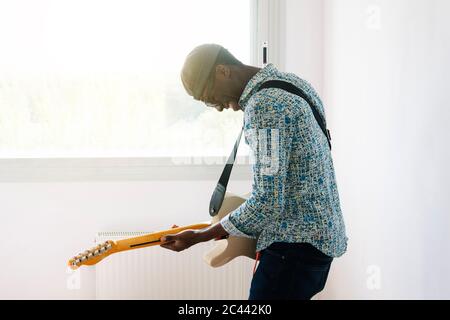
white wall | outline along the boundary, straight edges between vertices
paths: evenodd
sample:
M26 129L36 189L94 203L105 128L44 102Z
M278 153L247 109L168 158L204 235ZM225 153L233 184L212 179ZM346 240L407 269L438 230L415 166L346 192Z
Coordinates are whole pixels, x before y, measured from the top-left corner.
M448 201L450 170L448 166L450 159L448 126L450 115L448 90L450 81L450 24L448 17L450 2L446 0L325 0L324 5L324 76L325 100L334 140L334 157L342 206L350 238L348 255L336 261L325 298L397 298L415 299L450 298L450 232L450 205ZM377 275L381 281L377 288Z
M208 211L209 199L216 181L110 181L15 183L0 183L0 200L2 211L2 222L0 226L0 248L2 259L0 267L0 299L95 299L95 275L93 267L80 268L79 289L77 279L73 279L73 274L67 272L66 264L70 257L88 248L92 247L95 233L99 231L154 231L169 228L175 223L179 225L191 224L208 220ZM250 189L250 182L232 180L228 190L238 194L247 194ZM153 250L166 250L156 246ZM203 275L191 273L191 277ZM251 278L251 267L247 273Z
M282 54L280 67L283 71L296 73L313 85L320 95L323 91L323 34L324 30L323 17L323 0L281 0L283 9L281 26L281 36L285 45L285 49L281 50Z

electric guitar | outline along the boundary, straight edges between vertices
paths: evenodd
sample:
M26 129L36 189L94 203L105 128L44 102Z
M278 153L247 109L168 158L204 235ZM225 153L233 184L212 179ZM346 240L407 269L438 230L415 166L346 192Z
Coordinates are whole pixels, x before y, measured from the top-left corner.
M224 217L232 212L245 202L244 198L231 194L227 193L218 214L213 218L211 222L200 223L156 232L140 236L115 241L109 240L71 258L68 263L69 267L74 270L84 265L93 266L110 255L119 252L142 248L150 246L154 246L162 244L160 239L165 235L178 233L185 230L194 229L202 229L210 226L218 222ZM212 267L219 267L224 265L238 256L246 256L252 259L256 258L256 240L247 238L235 237L231 236L225 239L217 240L215 247L204 255L204 261Z

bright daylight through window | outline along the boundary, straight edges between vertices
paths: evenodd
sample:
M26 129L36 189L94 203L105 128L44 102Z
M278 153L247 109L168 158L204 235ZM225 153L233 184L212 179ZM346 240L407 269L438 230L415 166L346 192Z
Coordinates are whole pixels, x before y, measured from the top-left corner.
M195 46L205 43L218 43L225 47L244 63L251 64L251 1L235 0L195 0L183 1L155 0L137 1L59 0L31 1L1 1L0 9L0 158L41 157L159 157L184 156L224 156L229 153L242 125L242 112L225 111L221 114L194 100L184 91L179 76L185 57Z

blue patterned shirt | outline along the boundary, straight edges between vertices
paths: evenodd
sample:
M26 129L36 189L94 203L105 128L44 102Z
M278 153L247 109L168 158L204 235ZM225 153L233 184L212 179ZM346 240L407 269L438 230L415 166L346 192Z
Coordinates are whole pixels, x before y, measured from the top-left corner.
M309 83L294 74L280 72L270 63L258 72L247 84L238 103L244 111L244 128L245 140L251 150L253 179L251 196L237 209L221 220L222 226L230 235L257 239L257 251L263 250L274 242L309 243L324 253L332 257L339 257L345 253L347 246L347 240L331 154L326 137L316 121L309 105L300 97L280 89L270 88L256 92L261 84L270 80L281 80L289 82L303 90L317 107L324 120L325 114L321 99Z

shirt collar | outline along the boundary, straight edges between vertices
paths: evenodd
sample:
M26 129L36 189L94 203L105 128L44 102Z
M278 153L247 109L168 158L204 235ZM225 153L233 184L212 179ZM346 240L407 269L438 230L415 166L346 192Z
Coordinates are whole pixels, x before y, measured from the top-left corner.
M243 91L239 100L239 104L244 111L246 106L246 105L253 94L254 90L256 90L263 83L269 80L276 79L279 72L273 64L269 64L263 68L250 79Z

